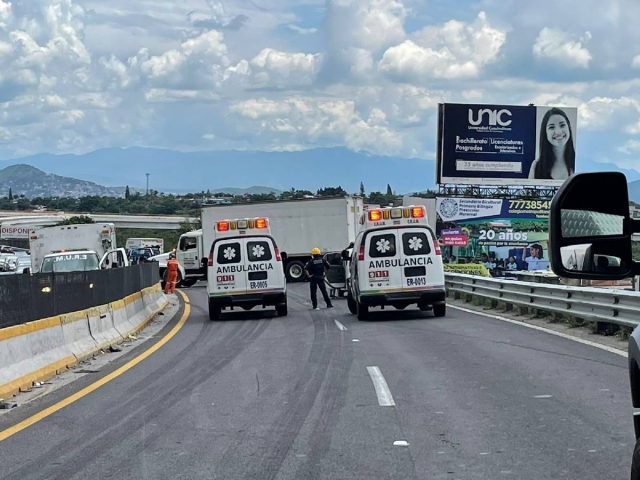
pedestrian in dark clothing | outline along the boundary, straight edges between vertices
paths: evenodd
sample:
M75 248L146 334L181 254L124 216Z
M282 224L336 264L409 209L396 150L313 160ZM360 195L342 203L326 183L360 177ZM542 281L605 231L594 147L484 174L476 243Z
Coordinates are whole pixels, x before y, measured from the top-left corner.
M312 259L305 265L305 270L310 281L310 293L313 309L318 310L317 289L319 288L322 294L324 300L328 308L332 308L333 306L327 292L324 277L325 269L329 269L331 268L327 261L322 256L320 249L316 247L312 251Z

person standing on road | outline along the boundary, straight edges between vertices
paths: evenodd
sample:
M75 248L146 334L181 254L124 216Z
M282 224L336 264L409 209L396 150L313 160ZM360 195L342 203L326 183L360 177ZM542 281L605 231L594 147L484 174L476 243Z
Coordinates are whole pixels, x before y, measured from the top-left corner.
M328 308L334 308L327 292L324 280L325 269L330 269L330 265L328 263L322 256L319 248L315 247L312 251L312 259L306 264L305 269L307 275L310 281L310 293L312 304L314 310L319 310L317 298L317 289L319 288L322 294L324 300Z
M175 293L179 267L178 269L179 264L176 259L176 255L172 252L169 256L169 259L167 263L167 279L165 285L164 292L165 294L169 293L169 289L173 293Z

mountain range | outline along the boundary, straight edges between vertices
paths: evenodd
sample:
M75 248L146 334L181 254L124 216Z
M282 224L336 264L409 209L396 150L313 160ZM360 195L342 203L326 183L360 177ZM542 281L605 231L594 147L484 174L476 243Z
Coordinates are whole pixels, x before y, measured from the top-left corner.
M125 192L125 187L107 187L88 181L47 173L29 165L20 164L8 166L0 171L0 183L3 187L0 192L0 196L8 196L10 187L14 195L24 194L27 198L44 197L79 197L88 195L111 196L123 196Z
M227 190L232 187L242 189L256 185L266 185L279 190L300 189L315 191L320 188L340 186L350 192L357 192L362 181L367 191L385 191L388 182L395 191L405 192L423 191L434 187L435 167L434 161L378 156L355 152L342 148L321 148L292 152L215 151L203 152L183 152L151 148L132 147L103 149L80 155L68 154L59 155L41 154L0 162L0 165L27 164L58 175L82 179L110 187L128 185L133 188L146 189L146 173L150 173L149 188L169 193Z

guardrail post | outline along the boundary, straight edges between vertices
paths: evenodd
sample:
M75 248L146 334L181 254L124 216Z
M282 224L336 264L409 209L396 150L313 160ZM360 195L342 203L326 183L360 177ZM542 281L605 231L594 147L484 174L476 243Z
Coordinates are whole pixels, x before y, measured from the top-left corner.
M454 300L460 300L461 297L460 292L455 291L454 293L453 291L453 296Z

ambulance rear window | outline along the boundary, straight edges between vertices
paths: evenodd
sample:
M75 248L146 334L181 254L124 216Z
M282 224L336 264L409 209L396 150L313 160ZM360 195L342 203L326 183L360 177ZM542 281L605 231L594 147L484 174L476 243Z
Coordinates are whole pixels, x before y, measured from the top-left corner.
M427 255L431 253L431 248L426 233L422 232L407 232L402 234L402 238L404 255L408 256Z
M230 242L226 243L220 243L218 246L217 263L222 265L226 264L239 263L241 260L241 247L239 242Z
M392 257L396 255L396 236L393 233L372 235L369 250L369 257L373 258Z
M264 261L269 261L272 259L272 255L270 243L267 241L259 240L261 241L247 241L247 253L249 261L253 262Z

